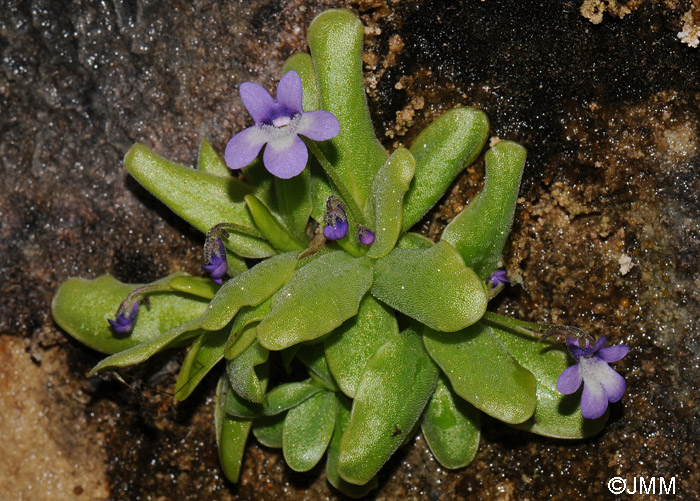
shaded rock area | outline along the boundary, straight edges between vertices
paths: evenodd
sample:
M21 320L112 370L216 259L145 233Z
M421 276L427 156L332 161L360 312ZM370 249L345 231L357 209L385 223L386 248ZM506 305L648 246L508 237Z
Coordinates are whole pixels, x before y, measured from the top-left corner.
M207 136L220 152L232 133L250 124L236 91L248 79L273 89L284 58L305 47L305 28L317 13L330 6L347 6L361 14L366 26L366 82L378 136L390 147L407 143L439 113L460 103L482 107L492 121L492 136L521 142L530 150L510 246L504 261L514 285L496 301L493 308L530 320L569 324L633 347L629 356L616 366L629 382L623 403L613 405L610 423L597 438L571 443L528 435L486 418L480 450L472 466L448 472L432 458L421 435L396 455L381 472L378 499L588 498L606 494L610 477L675 477L676 495L687 500L698 496L700 341L700 52L679 41L683 13L692 11L692 1L639 2L621 19L606 18L594 25L580 14L581 2L294 1L195 2L7 0L0 12L0 157L2 194L0 198L0 428L8 454L0 459L0 499L312 499L336 497L319 467L306 475L289 471L280 453L249 442L239 486L225 482L219 469L211 420L212 376L190 400L178 404L170 394L183 354L166 353L139 367L87 380L83 375L101 357L69 339L53 324L48 311L53 291L65 278L110 273L127 282L147 282L178 269L200 273L202 237L171 214L123 172L120 161L132 142L142 142L167 157L192 165L201 138ZM456 182L450 194L422 223L421 230L434 237L479 189L483 168L481 158Z

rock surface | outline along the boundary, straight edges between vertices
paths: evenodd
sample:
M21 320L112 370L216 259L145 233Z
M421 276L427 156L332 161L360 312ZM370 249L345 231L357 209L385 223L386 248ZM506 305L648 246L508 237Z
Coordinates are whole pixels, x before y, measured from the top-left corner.
M487 418L477 460L463 471L445 471L433 460L422 437L396 455L380 474L379 499L588 498L606 493L610 477L676 477L676 494L688 499L698 495L700 276L700 52L678 40L692 2L639 3L625 17L591 24L579 10L583 2L437 2L368 0L359 2L315 1L192 2L8 0L0 12L0 164L2 168L0 207L0 357L0 431L13 455L2 455L0 498L51 499L251 499L336 497L319 468L304 476L289 471L280 454L249 442L239 486L225 482L219 470L211 424L212 378L199 396L177 405L170 393L182 354L167 354L115 377L83 378L100 357L67 338L50 320L49 303L58 283L73 275L92 277L107 272L126 282L146 282L178 269L199 273L202 237L179 220L125 174L120 161L131 143L140 141L169 158L191 165L204 135L221 151L232 133L250 124L236 91L242 81L253 80L273 89L284 58L305 47L304 32L315 15L329 6L347 6L361 14L366 26L366 82L378 134L388 147L407 143L441 111L461 103L482 107L491 119L493 137L521 141L530 151L506 265L516 284L496 302L498 310L532 320L569 324L633 347L629 356L617 366L628 382L628 391L601 436L570 443L523 434ZM434 237L478 189L483 169L480 161L466 170L448 197L422 224L422 231Z

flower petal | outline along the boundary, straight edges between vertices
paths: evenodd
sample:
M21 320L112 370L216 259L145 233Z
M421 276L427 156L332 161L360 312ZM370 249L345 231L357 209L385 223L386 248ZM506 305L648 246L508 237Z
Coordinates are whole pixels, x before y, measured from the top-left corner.
M615 362L623 358L629 351L629 346L625 345L614 345L616 346L605 347L599 350L597 354L599 358L608 363Z
M611 402L616 402L620 400L624 393L626 388L626 384L624 378L608 365L606 362L600 361L595 367L596 371L594 376L602 387L607 399Z
M595 353L605 346L606 342L606 337L602 335L595 343L592 349L592 353Z
M606 411L608 404L608 400L601 384L595 379L590 380L584 380L584 387L581 402L581 412L583 417L589 419L595 419L601 417Z
M302 104L303 96L303 90L301 78L296 71L290 70L282 76L278 84L276 96L277 103L289 117L299 114L303 112Z
M582 381L579 364L572 365L562 372L557 381L557 390L561 393L567 395L576 392L580 386Z
M578 362L581 356L588 354L589 349L580 347L580 343L578 338L572 337L567 337L566 343L569 350L572 355L576 360Z
M305 144L296 134L293 138L286 138L280 141L269 142L263 154L263 161L266 168L270 173L279 178L284 179L289 179L301 173L306 166L308 158L308 151Z
M251 163L258 155L262 147L268 140L268 136L263 129L257 126L252 126L234 135L228 143L225 150L225 162L230 169L240 169Z
M322 110L315 110L317 111L304 112L300 119L296 132L309 138L315 141L324 141L337 136L340 131L340 125L337 118L330 112Z
M326 239L331 240L340 240L348 234L349 226L348 221L339 220L333 225L326 225L323 229L323 233Z
M276 103L267 90L258 84L251 82L243 82L240 87L239 92L244 105L252 117L256 124L261 123L270 123L276 108Z

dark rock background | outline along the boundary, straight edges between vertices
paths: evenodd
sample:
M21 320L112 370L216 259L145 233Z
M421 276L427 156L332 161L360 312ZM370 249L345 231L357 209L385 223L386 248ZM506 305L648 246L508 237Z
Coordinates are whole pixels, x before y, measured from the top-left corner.
M565 442L524 434L486 418L480 451L474 463L463 471L446 471L433 460L422 437L396 455L380 474L379 498L421 499L587 497L609 494L605 484L610 477L676 477L676 495L690 500L700 494L697 462L700 421L698 414L700 286L700 51L680 42L681 16L692 8L692 1L629 2L632 12L621 19L608 15L594 26L580 13L581 2L495 1L450 2L370 0L358 2L260 0L249 2L117 0L105 1L5 0L0 11L0 187L0 353L3 357L0 382L0 429L8 448L0 465L0 498L69 499L145 499L318 498L335 496L319 467L306 476L289 471L280 454L249 442L239 486L225 482L218 467L210 411L214 378L206 379L203 393L179 405L169 396L182 355L167 354L116 377L83 378L100 356L69 339L52 321L48 309L55 287L70 276L92 277L108 272L125 281L146 282L178 269L199 274L202 236L176 218L123 172L120 159L136 140L179 162L193 164L200 139L207 136L220 152L232 134L250 123L236 92L241 82L251 79L273 89L284 58L305 47L305 28L317 13L330 6L347 6L361 14L366 26L366 82L378 134L388 147L407 143L440 112L460 103L482 107L491 119L493 136L521 141L530 151L506 265L515 284L494 306L525 319L569 324L633 347L629 356L616 366L628 381L628 391L601 435L587 441ZM451 195L423 222L422 231L434 236L478 189L483 168L479 160L455 185ZM37 445L31 440L45 432L47 442Z

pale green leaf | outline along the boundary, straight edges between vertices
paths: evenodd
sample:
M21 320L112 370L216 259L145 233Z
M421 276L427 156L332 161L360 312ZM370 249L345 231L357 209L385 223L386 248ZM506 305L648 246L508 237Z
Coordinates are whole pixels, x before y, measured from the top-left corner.
M371 292L378 299L399 311L437 330L450 332L459 330L477 321L484 313L488 300L485 285L473 271L466 267L463 260L453 247L445 242L441 242L431 248L423 250L397 248L374 264L374 281Z
M295 272L287 284L274 297L271 313L257 327L258 339L261 344L271 350L280 350L301 342L317 338L329 332L357 313L360 301L372 284L372 271L370 261L366 258L354 258L341 251L336 251L321 256Z

